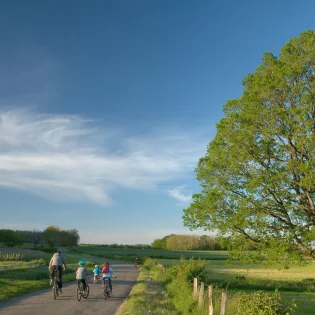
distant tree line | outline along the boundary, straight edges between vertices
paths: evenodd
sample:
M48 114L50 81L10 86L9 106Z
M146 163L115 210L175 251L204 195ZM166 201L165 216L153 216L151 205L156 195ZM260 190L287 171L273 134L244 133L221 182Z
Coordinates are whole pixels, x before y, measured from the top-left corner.
M81 246L90 246L97 247L114 248L126 248L143 249L150 249L151 247L151 245L145 244L132 244L134 245L128 244L116 244L118 243L110 244L90 244L80 243Z
M206 235L178 235L172 234L168 235L161 239L155 239L151 245L152 250L153 249L179 250L225 250L228 248L221 242L217 241L214 237Z
M46 244L51 247L62 246L73 246L78 245L80 238L78 230L74 229L64 230L57 226L48 226L44 231L32 230L34 231L23 230L0 229L0 242L8 247L21 246L25 243L32 243L35 249L40 245Z

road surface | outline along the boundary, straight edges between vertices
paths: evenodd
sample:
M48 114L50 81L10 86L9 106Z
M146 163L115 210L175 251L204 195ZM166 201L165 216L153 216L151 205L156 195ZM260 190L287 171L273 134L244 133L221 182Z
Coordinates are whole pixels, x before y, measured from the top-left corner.
M136 282L138 276L138 272L134 265L118 261L111 264L117 279L112 279L113 289L113 295L109 299L105 300L102 291L101 284L94 285L92 282L92 276L88 281L90 292L88 299L81 299L80 303L76 299L76 288L77 286L75 282L67 283L63 284L63 292L56 301L53 298L53 293L51 288L35 292L0 303L0 314L11 315L51 315L90 314L97 315L99 314L114 315L130 292L132 287Z

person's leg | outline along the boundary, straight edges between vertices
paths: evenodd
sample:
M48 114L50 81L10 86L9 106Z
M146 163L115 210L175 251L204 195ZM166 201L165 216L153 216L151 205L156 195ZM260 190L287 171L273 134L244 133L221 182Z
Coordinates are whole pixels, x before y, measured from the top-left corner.
M56 266L53 265L49 267L49 274L51 282L52 284L53 274Z
M112 291L112 285L111 278L108 278L109 282L109 286L111 293Z
M50 285L53 285L53 280L55 272L56 274L57 267L56 265L52 265L52 267L51 265L49 269L50 277ZM57 278L57 273L56 276Z
M83 287L83 291L87 290L86 289L86 283L85 279L80 280L82 281Z
M59 289L62 290L62 267L60 266L58 266L57 276L58 286Z

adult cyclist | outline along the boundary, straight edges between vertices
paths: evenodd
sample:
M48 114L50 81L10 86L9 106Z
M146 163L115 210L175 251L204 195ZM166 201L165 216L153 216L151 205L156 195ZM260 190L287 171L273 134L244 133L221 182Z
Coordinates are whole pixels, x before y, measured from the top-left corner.
M61 253L61 249L58 249L58 252L54 254L51 258L49 265L50 281L50 286L53 282L53 275L55 270L57 273L57 282L58 288L60 293L62 293L62 271L65 270L66 270L66 262L64 258Z

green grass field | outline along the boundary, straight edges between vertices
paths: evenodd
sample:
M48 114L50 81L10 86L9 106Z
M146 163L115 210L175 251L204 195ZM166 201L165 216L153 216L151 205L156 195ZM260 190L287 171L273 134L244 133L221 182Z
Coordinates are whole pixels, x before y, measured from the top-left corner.
M117 255L128 258L135 257L149 257L157 259L164 265L168 267L176 263L181 256L188 258L192 257L204 259L208 260L207 269L208 283L214 283L225 288L232 292L240 291L251 292L259 290L263 290L271 292L278 288L284 301L295 299L298 308L295 314L302 315L315 314L315 262L304 267L300 266L293 266L289 269L279 269L282 267L266 267L262 264L243 264L237 261L233 261L227 265L228 252L224 251L172 251L147 249L117 248L111 248L87 246L79 246L74 248L77 252L96 255L109 256Z
M126 258L141 257L149 257L159 259L178 259L182 256L185 256L187 258L193 257L212 260L226 260L228 257L228 253L225 251L174 251L163 250L145 249L123 248L113 248L93 246L76 246L72 248L75 251L84 254L90 254L98 256L99 255L106 256L110 257L115 255L120 256L125 256Z
M0 285L1 289L0 294L0 302L11 297L50 287L49 282L48 265L51 254L45 254L44 259L28 261L0 261ZM78 263L78 258L70 255L64 255L67 263L67 269L63 277L63 282L75 281L75 273ZM92 259L86 259L87 267L93 271L94 263Z
M305 266L293 266L289 269L280 269L276 267L266 267L262 264L241 264L238 260L226 265L226 261L212 260L208 260L207 268L208 284L217 284L223 287L227 287L229 291L235 292L241 290L247 292L251 292L260 290L273 291L278 288L284 301L295 299L298 308L295 314L315 314L315 262ZM177 262L177 260L167 259L161 259L160 263L167 267L169 267Z

